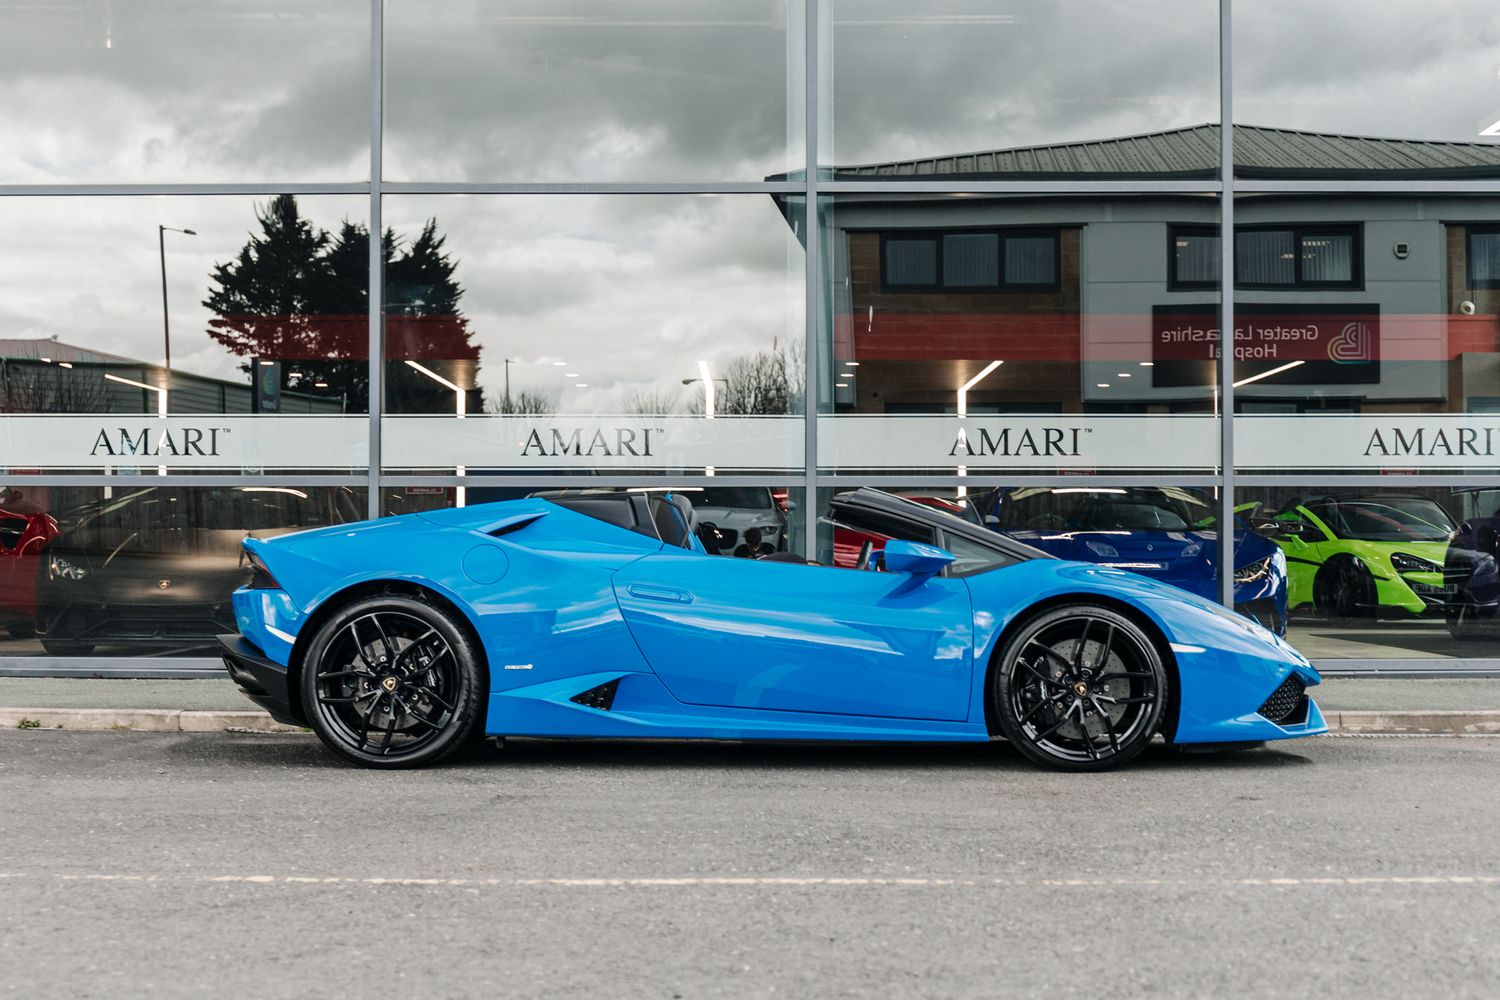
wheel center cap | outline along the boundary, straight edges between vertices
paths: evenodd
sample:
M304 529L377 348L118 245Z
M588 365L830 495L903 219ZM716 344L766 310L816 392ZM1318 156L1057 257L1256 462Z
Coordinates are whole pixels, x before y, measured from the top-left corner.
M1073 685L1073 689L1078 696L1082 697L1087 695L1089 689L1087 683L1080 680Z
M381 687L387 692L394 692L398 685L398 679L394 676L386 676L381 682Z

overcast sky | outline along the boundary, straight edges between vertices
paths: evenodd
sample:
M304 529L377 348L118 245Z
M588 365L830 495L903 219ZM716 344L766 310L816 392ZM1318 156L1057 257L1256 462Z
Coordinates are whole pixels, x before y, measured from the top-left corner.
M803 64L800 7L773 0L494 3L389 0L386 30L386 163L388 179L534 181L754 181L802 161L804 90L793 77ZM368 0L90 0L69 6L0 0L0 183L114 182L361 181L369 176ZM768 196L710 198L388 198L386 220L405 235L435 215L459 264L465 306L483 347L484 384L495 392L508 355L542 371L555 356L591 387L553 386L566 407L609 408L650 380L679 388L701 357L716 364L801 332L801 252ZM840 0L829 5L822 107L824 162L861 163L1126 134L1217 120L1217 1L1206 0L1017 0L983 3ZM1259 0L1236 5L1236 118L1246 123L1415 138L1475 140L1482 122L1500 116L1500 6L1492 0L1401 2ZM208 342L202 300L210 266L235 254L254 225L252 197L155 199L0 199L7 238L0 253L0 337L47 336L154 361L161 355L157 222L199 230L198 238L168 236L175 363L201 373L234 378L236 361ZM302 198L318 226L366 217L363 197Z

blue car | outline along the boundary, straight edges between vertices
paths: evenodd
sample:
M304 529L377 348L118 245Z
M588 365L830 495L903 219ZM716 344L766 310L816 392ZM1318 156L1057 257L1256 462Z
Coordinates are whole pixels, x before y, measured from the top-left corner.
M876 490L860 489L835 496L827 517L838 526L890 538L878 556L866 547L857 570L817 566L785 551L754 560L709 555L702 546L689 494L650 490L527 499L414 514L245 542L253 580L232 594L239 634L221 637L226 668L247 694L283 722L310 726L331 750L352 762L378 768L428 764L481 736L696 738L742 740L985 741L1002 736L1036 763L1066 770L1097 770L1130 761L1159 733L1172 744L1249 744L1324 732L1324 718L1305 691L1320 679L1306 659L1273 633L1209 601L1131 572L1054 558L953 515Z
M999 531L1060 558L1091 562L1130 570L1182 588L1212 601L1218 598L1218 511L1215 499L1190 489L1169 487L1078 487L1005 488L975 499L977 513ZM1282 636L1287 632L1288 576L1285 556L1272 539L1250 529L1243 521L1235 527L1234 609Z

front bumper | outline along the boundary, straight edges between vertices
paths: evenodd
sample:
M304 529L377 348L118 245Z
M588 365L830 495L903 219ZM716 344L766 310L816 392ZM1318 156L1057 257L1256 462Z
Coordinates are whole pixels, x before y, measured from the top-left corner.
M235 634L217 636L227 673L244 694L267 711L275 720L284 724L305 727L307 723L293 699L288 674L288 668L265 657L260 650L242 636Z

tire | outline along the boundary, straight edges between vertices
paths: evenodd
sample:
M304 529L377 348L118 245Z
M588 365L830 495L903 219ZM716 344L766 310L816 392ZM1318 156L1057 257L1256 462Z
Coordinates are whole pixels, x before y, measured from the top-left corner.
M1466 641L1493 636L1493 632L1486 631L1476 620L1474 597L1468 589L1460 586L1456 592L1450 597L1444 609L1445 623L1451 638L1457 641Z
M324 745L346 760L369 768L408 768L433 764L467 743L481 726L482 705L487 694L473 642L449 613L427 601L400 595L377 595L351 603L328 618L313 637L304 656L299 685L305 716Z
M1075 603L1048 610L1025 622L1005 643L991 681L991 706L1003 735L1023 756L1040 765L1067 772L1099 771L1125 764L1142 753L1161 725L1171 694L1169 677L1160 653L1139 625L1108 607Z
M41 642L43 648L48 654L56 656L87 656L94 652L96 647L94 643L52 639L43 638Z
M1378 600L1373 579L1352 557L1345 556L1329 561L1319 570L1314 580L1314 604L1331 621L1344 623L1374 618Z
M25 640L35 638L35 626L33 622L26 622L12 623L6 627L7 632L11 638L19 640Z

